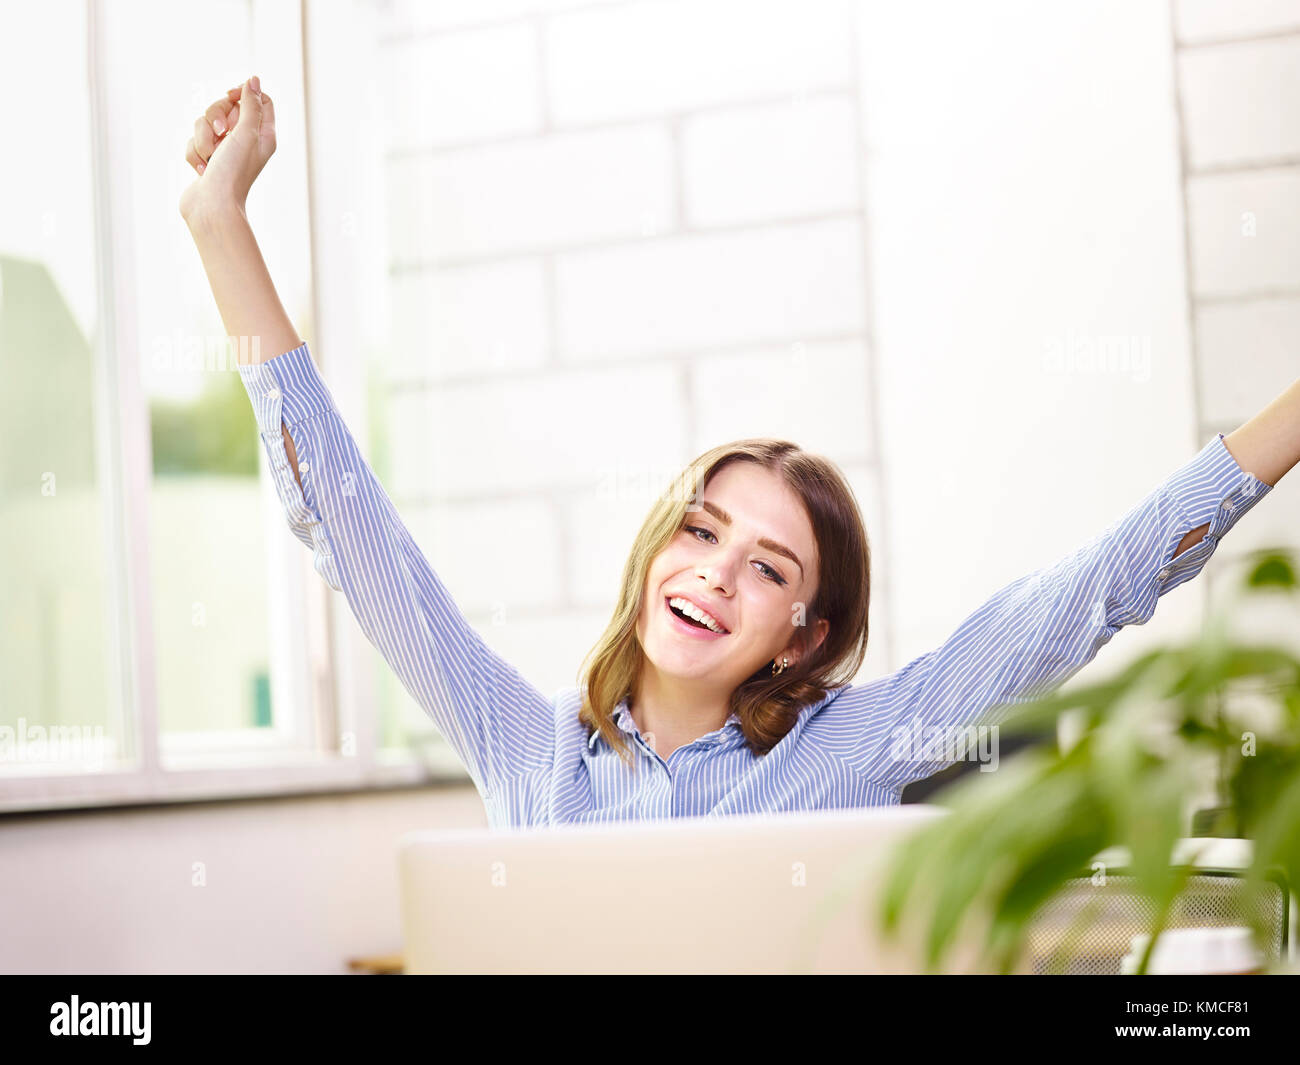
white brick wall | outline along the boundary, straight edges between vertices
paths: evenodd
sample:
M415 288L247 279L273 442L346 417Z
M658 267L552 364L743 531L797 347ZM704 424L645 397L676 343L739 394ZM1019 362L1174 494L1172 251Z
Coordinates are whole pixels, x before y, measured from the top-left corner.
M1300 157L1300 33L1279 38L1247 41L1218 47L1183 50L1180 58L1183 112L1189 147L1189 163L1194 169Z
M719 441L762 435L781 436L842 462L866 462L875 458L869 415L871 391L861 343L853 341L821 343L812 342L697 356L690 365L690 390L694 420L693 451L699 452Z
M1300 106L1300 1L1256 0L1226 4L1205 0L1178 0L1176 7L1180 104L1184 122L1189 248L1201 436L1231 431L1257 412L1300 376ZM1300 497L1291 473L1224 540L1206 584L1211 604L1223 606L1242 572L1231 560L1263 547L1300 548ZM1292 610L1258 602L1238 616L1238 631L1245 637L1286 643L1300 651Z
M551 563L562 550L562 532L557 511L545 498L521 496L487 502L447 502L426 506L406 505L401 512L414 536L463 611L488 615L491 622L509 618L514 610L543 608L563 598L562 570Z
M405 381L425 381L454 376L470 376L532 369L549 360L550 341L546 262L536 257L500 261L434 271L406 270L393 276L391 284L393 309L391 358L387 368L391 377Z
M1197 310L1196 321L1202 389L1202 416L1209 426L1218 426L1220 431L1228 432L1256 413L1272 397L1281 393L1300 373L1300 297L1294 298L1261 298L1203 305Z
M620 0L387 0L382 4L385 22L380 32L402 38L428 31L499 22L533 14L591 7Z
M575 685L581 660L603 632L610 618L609 609L570 611L556 608L544 614L506 614L500 625L490 616L475 625L490 647L522 672L543 694L551 697L559 687Z
M544 690L570 680L608 616L628 549L658 490L696 454L725 440L755 435L787 436L845 465L875 521L880 520L869 365L852 4L845 0L644 0L606 3L467 1L387 4L379 45L386 61L389 227L393 323L386 422L392 469L387 487L467 616ZM883 673L887 646L882 593L877 590L872 670Z
M1188 208L1191 239L1191 265L1196 297L1246 296L1264 291L1300 289L1300 167L1278 167L1268 169L1225 172L1190 178L1188 185Z
M539 58L534 27L526 22L479 30L468 30L393 43L389 48L389 64L386 69L388 99L402 101L402 105L387 110L391 149L412 149L537 131L542 123L541 103L536 90L539 77Z
M630 545L653 502L650 485L661 489L671 483L668 477L651 475L649 470L611 463L598 488L576 492L565 503L570 583L568 592L572 599L583 606L609 608L612 590L617 588Z
M416 263L543 250L591 241L636 238L646 229L659 231L667 227L674 212L668 132L662 124L639 124L622 128L515 140L423 158L416 156L393 163L395 183L415 192L421 209L410 215L392 217L395 259Z
M838 95L819 98L799 98L772 105L711 111L693 116L683 123L682 144L686 221L695 227L765 221L774 218L856 210L859 204L856 114L851 97Z
M556 277L559 339L562 358L589 359L761 342L766 339L794 341L819 335L861 331L864 324L864 280L861 259L861 224L856 218L756 228L724 233L687 235L559 256Z
M395 498L472 498L596 484L605 465L614 461L651 468L668 458L683 464L693 457L683 454L687 423L675 366L647 365L615 369L571 370L508 377L499 381L467 383L394 393L389 405L393 473L390 488Z
M1198 43L1217 40L1229 40L1265 34L1300 30L1300 0L1178 0L1175 6L1177 36L1182 43Z
M1209 437L1255 412L1295 375L1300 294L1300 109L1296 108L1300 2L1222 4L1178 0L1173 10L1113 2L1064 12L1025 5L1004 22L965 4L878 5L834 0L393 0L383 22L393 337L387 368L394 497L473 623L545 691L569 682L608 615L628 548L657 488L705 447L748 435L786 436L841 463L859 494L876 554L872 650L863 676L881 675L933 646L995 586L1078 545ZM1043 375L1043 336L1133 334L1152 342L1151 379ZM1131 652L1197 623L1196 587L1128 642ZM1272 499L1233 533L1239 545L1271 533L1294 538L1293 510ZM1125 80L1103 79L1082 55L1101 52Z
M1190 272L1194 314L1202 433L1230 431L1265 405L1300 374L1300 106L1300 2L1272 0L1221 4L1200 0L1179 0L1175 7L1178 36L1178 84L1184 125ZM1263 526L1266 522L1254 511L1242 525ZM1277 511L1281 491L1267 502ZM1232 539L1245 539L1239 528Z
M850 86L855 76L851 49L853 5L842 0L670 0L656 3L633 3L558 15L545 22L545 59L551 111L558 123L604 121L782 96L825 88Z

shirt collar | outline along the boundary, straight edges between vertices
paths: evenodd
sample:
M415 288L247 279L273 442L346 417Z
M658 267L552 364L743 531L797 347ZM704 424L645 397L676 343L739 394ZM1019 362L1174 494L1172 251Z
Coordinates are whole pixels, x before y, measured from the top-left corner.
M635 727L625 698L618 703L613 713L613 718L617 726L623 731L631 733ZM812 710L807 716L813 716L834 700L851 685L846 683L830 689L822 700L803 708L802 713ZM739 716L733 712L727 719L723 726L723 730L734 725L736 733L743 735ZM600 735L599 730L593 730L588 741L588 749L593 750Z
M625 732L630 733L634 732L636 727L625 698L618 703L613 713L613 719L616 726ZM724 730L734 725L739 732L741 723L738 714L733 712L728 717L719 731ZM593 750L600 735L599 730L593 730L588 742L588 748Z

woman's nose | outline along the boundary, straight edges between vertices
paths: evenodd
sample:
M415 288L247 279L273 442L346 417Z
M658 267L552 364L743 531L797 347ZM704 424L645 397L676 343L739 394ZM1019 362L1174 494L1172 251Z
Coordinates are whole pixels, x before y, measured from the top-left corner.
M697 572L711 587L730 589L731 577L735 563L724 554L707 560L700 565Z

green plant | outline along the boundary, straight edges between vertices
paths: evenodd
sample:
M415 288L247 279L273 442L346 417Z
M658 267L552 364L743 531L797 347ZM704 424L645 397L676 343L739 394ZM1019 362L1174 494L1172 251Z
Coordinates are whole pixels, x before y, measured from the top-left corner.
M1202 790L1205 763L1217 764L1219 801L1226 814L1219 831L1253 840L1253 862L1247 874L1246 893L1264 890L1269 876L1280 870L1290 884L1300 883L1300 659L1283 647L1240 642L1228 624L1247 597L1279 596L1292 606L1297 587L1295 562L1286 550L1270 549L1248 556L1245 579L1230 587L1228 601L1210 616L1195 641L1151 650L1110 679L1066 693L1059 690L1011 710L1000 724L1000 732L1033 731L1069 712L1078 718L1079 738L1066 749L1031 749L1004 761L997 772L970 774L938 793L933 801L952 811L902 842L888 868L878 916L884 933L899 936L905 912L921 914L926 964L933 970L950 954L965 917L977 911L986 921L979 960L1001 972L1012 972L1022 955L1034 916L1107 847L1126 847L1135 889L1153 903L1156 915L1138 972L1143 973L1191 867L1170 863L1175 842L1184 835L1188 806ZM1263 931L1256 920L1245 917L1259 936Z

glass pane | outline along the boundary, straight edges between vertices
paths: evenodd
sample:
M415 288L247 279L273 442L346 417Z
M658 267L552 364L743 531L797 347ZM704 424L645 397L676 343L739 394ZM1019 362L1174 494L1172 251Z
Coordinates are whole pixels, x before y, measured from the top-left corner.
M86 150L91 141L86 14L83 0L56 0L0 15L0 86L11 103L39 88L40 105L7 107L4 136L9 145L40 145L22 166L15 150L0 171L0 203L5 204L0 238L0 476L0 773L75 772L105 768L125 746L120 670L114 649L117 632L106 489L103 476L95 360L98 322L93 176Z
M128 5L105 5L112 40L148 62L131 63L126 97L150 101L149 107L122 109L130 151L130 208L135 278L125 296L134 302L140 377L149 408L152 473L150 544L158 717L164 754L295 741L291 718L307 708L272 699L272 660L295 669L282 632L273 637L270 620L283 589L270 562L290 535L278 510L271 516L258 472L262 444L236 365L247 360L258 338L227 338L201 260L177 208L181 190L196 177L182 157L196 118L215 100L255 71L275 98L278 133L290 150L277 150L250 196L248 212L279 293L300 332L308 309L309 252L304 175L293 167L304 151L299 54L254 67L255 38L279 39L281 15L297 17L297 4L207 0L199 6L142 0ZM307 551L294 540L294 560Z

